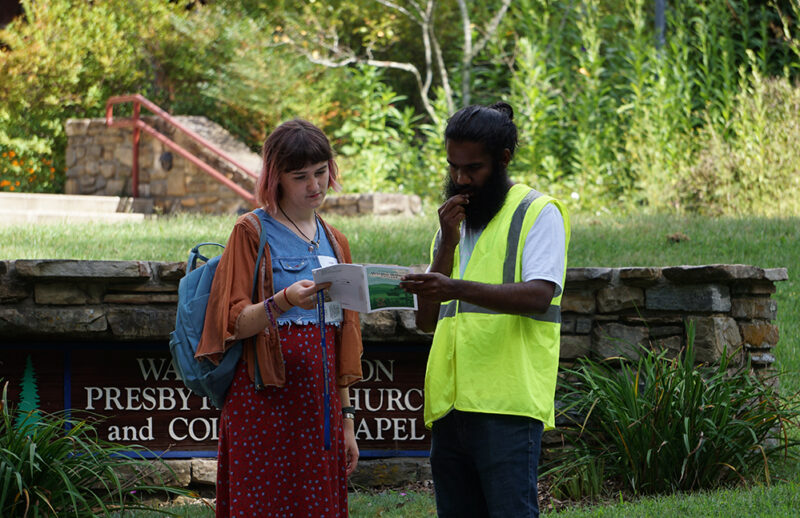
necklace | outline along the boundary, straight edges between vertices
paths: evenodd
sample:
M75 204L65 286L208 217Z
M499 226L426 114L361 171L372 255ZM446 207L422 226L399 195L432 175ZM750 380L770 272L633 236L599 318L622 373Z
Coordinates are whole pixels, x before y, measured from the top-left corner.
M312 250L319 247L319 240L315 240L308 237L298 226L287 214L282 208L279 203L278 205L279 208L282 213L287 219L303 237L307 241L311 244L308 251L314 251ZM316 213L314 213L315 223L316 225ZM316 232L315 235L316 238Z

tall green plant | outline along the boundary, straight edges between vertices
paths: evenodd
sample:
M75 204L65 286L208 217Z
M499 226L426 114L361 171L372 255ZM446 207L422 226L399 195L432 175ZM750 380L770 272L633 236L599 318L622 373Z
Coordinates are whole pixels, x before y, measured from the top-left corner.
M583 1L575 17L576 28L581 36L580 47L573 50L573 55L577 57L578 72L574 77L575 87L570 103L575 125L572 164L573 169L582 173L576 189L581 199L589 199L607 191L615 192L615 184L625 176L624 171L615 170L615 154L618 141L615 109L617 102L613 95L612 84L608 77L609 73L607 53L602 35L604 24L614 22L603 13L599 0Z
M575 205L583 207L602 206L617 198L627 184L627 171L619 167L618 155L622 140L616 84L618 80L614 35L619 28L620 19L605 2L587 1L574 5L570 2L546 2L539 0L525 0L518 5L514 12L525 36L518 41L514 76L511 81L511 104L521 112L517 119L521 132L520 149L512 172L517 179L531 183L561 197L570 197Z
M649 207L658 210L685 209L683 173L703 159L705 131L717 133L724 143L738 137L737 119L748 99L739 94L748 90L740 75L781 76L797 74L792 52L796 52L797 10L783 13L775 5L745 0L741 2L668 3L665 44L659 48L653 26L652 2L642 0L555 2L520 0L512 11L518 34L510 100L520 110L521 139L514 177L542 187L584 209ZM774 164L763 162L765 185L781 186ZM783 25L782 41L769 36ZM769 206L763 203L752 208L762 214ZM733 210L729 204L722 211Z
M787 436L789 429L797 426L800 409L796 400L782 398L768 381L763 380L746 365L735 366L725 352L717 365L696 365L695 360L693 325L688 325L687 348L674 358L643 346L637 358L617 358L604 361L581 360L576 368L566 370L559 399L564 405L559 414L574 426L563 433L574 448L557 461L556 476L563 482L584 477L589 463L600 463L604 468L606 477L612 477L634 492L642 494L713 488L743 480L760 472L769 481L769 460L797 442Z
M725 132L710 124L697 134L698 151L693 162L681 168L678 182L672 198L676 204L688 210L711 215L730 213L754 213L778 216L797 213L800 208L800 179L796 173L800 167L800 152L797 145L800 133L796 120L800 104L800 89L785 79L765 79L756 69L742 66L741 70L740 91L736 96L735 108Z
M32 412L24 415L7 403L7 382L3 388L0 404L0 515L5 518L26 517L80 517L111 516L112 512L134 509L154 509L141 503L141 496L148 492L163 492L188 495L189 491L166 487L161 483L158 472L154 472L150 463L141 457L141 449L107 442L99 438L97 430L89 422L62 415L36 414ZM131 478L122 478L121 473L128 471ZM147 482L154 477L157 483Z
M675 24L665 49L658 49L654 44L656 36L650 25L649 12L652 3L641 0L628 0L625 13L631 27L626 39L621 42L622 63L618 66L620 77L626 80L617 86L621 103L618 109L620 123L627 128L621 138L625 148L619 152L619 167L627 172L632 182L624 189L629 201L661 209L668 205L664 193L673 192L676 180L674 172L691 148L691 143L686 133L691 126L691 100L692 78L687 62L689 50L686 45L686 32L681 24Z
M517 42L515 71L511 79L510 101L516 112L515 120L520 132L519 148L513 161L510 172L515 180L528 183L559 197L579 196L577 192L580 175L573 170L570 158L573 154L573 125L570 121L569 97L579 74L571 53L578 41L571 24L567 23L571 16L571 10L561 2L550 3L539 0L522 0L513 8L520 32L525 35Z
M533 182L535 186L545 182L549 191L556 195L555 189L565 193L576 192L575 187L565 175L565 165L562 158L568 154L568 143L560 138L563 134L559 119L565 104L563 97L559 95L558 82L558 69L549 68L546 62L542 45L524 37L518 43L517 71L512 80L512 96L516 101L514 106L521 136L520 147L513 162L513 171L517 180Z

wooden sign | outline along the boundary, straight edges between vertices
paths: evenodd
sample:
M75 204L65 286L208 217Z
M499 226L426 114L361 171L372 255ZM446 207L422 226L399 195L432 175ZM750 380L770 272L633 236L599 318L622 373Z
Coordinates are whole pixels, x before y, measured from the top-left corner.
M95 419L101 438L122 444L141 445L163 457L216 456L220 411L212 407L205 398L194 395L186 388L172 365L167 344L133 344L116 342L101 344L3 344L0 348L0 378L8 383L8 400L11 405L51 413L69 408L72 418ZM424 373L428 347L411 346L367 346L362 361L364 380L351 388L351 398L357 410L356 435L363 457L427 455L431 439L422 419Z
M423 394L424 378L428 346L366 346L362 361L363 381L352 386L350 392L357 414L355 425L357 441L361 450L367 450L367 456L371 454L369 450L392 451L399 455L410 456L427 455L430 445L430 432L424 427L423 412Z

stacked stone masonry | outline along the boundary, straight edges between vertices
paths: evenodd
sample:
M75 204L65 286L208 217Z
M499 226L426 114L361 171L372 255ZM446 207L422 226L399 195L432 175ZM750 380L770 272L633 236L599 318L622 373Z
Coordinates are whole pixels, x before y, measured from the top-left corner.
M161 142L145 132L141 132L139 146L139 198L152 203L152 208L158 213L192 212L225 214L250 209L249 203L195 165L171 150ZM132 129L125 127L108 127L104 119L71 119L66 122L67 145L66 160L68 169L65 194L116 196L132 197L132 172L133 150ZM394 193L335 194L328 197L322 212L346 215L375 214L417 214L422 210L419 196ZM260 157L218 125L202 116L175 116L180 123L223 150L250 171L257 175L262 167ZM201 146L180 131L154 117L142 117L143 121L220 172L248 192L254 192L255 179Z
M152 200L154 209L159 213L188 212L217 213L232 213L243 208L249 208L247 202L187 160L170 150L158 140L142 131L139 144L139 197ZM66 130L68 140L66 156L67 168L66 194L118 196L132 196L132 172L133 150L132 129L124 127L108 127L103 119L72 119L67 121ZM155 118L143 116L142 120L192 153L250 192L254 186L253 178L200 146L181 132ZM222 128L202 117L177 117L181 122L200 134L227 134ZM249 150L236 149L234 156L251 170L257 171L258 163L248 156Z
M749 360L755 370L770 370L775 360L773 352L779 341L776 302L771 298L778 282L789 279L785 268L767 269L744 265L708 265L700 266L612 268L568 268L562 310L561 364L572 365L578 358L589 356L600 358L637 354L636 344L649 345L675 352L686 346L686 323L695 323L697 360L716 363L724 352L735 353L740 361ZM174 323L178 284L186 269L183 263L120 261L20 260L0 262L0 337L58 341L74 340L106 342L147 340L167 342ZM386 311L361 316L364 344L429 344L431 336L416 329L412 311ZM171 461L184 483L213 484L214 461ZM419 469L402 464L409 460L393 460L398 466L382 461L363 461L361 476L366 477L371 462L380 473L413 473L421 477ZM554 444L558 435L545 436L545 443Z

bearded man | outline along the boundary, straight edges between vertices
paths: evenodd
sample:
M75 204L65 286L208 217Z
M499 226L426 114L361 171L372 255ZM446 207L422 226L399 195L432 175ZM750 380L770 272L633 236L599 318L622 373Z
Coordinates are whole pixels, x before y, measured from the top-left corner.
M401 286L418 296L417 327L434 335L425 378L425 424L432 429L431 462L438 515L442 517L538 517L537 475L542 431L554 427L554 401L560 342L560 303L564 283L570 227L567 211L560 201L510 180L506 171L517 146L517 129L513 121L513 108L504 102L489 106L469 106L452 115L444 132L449 169L444 202L439 209L440 228L431 245L431 263L427 273L406 275Z

